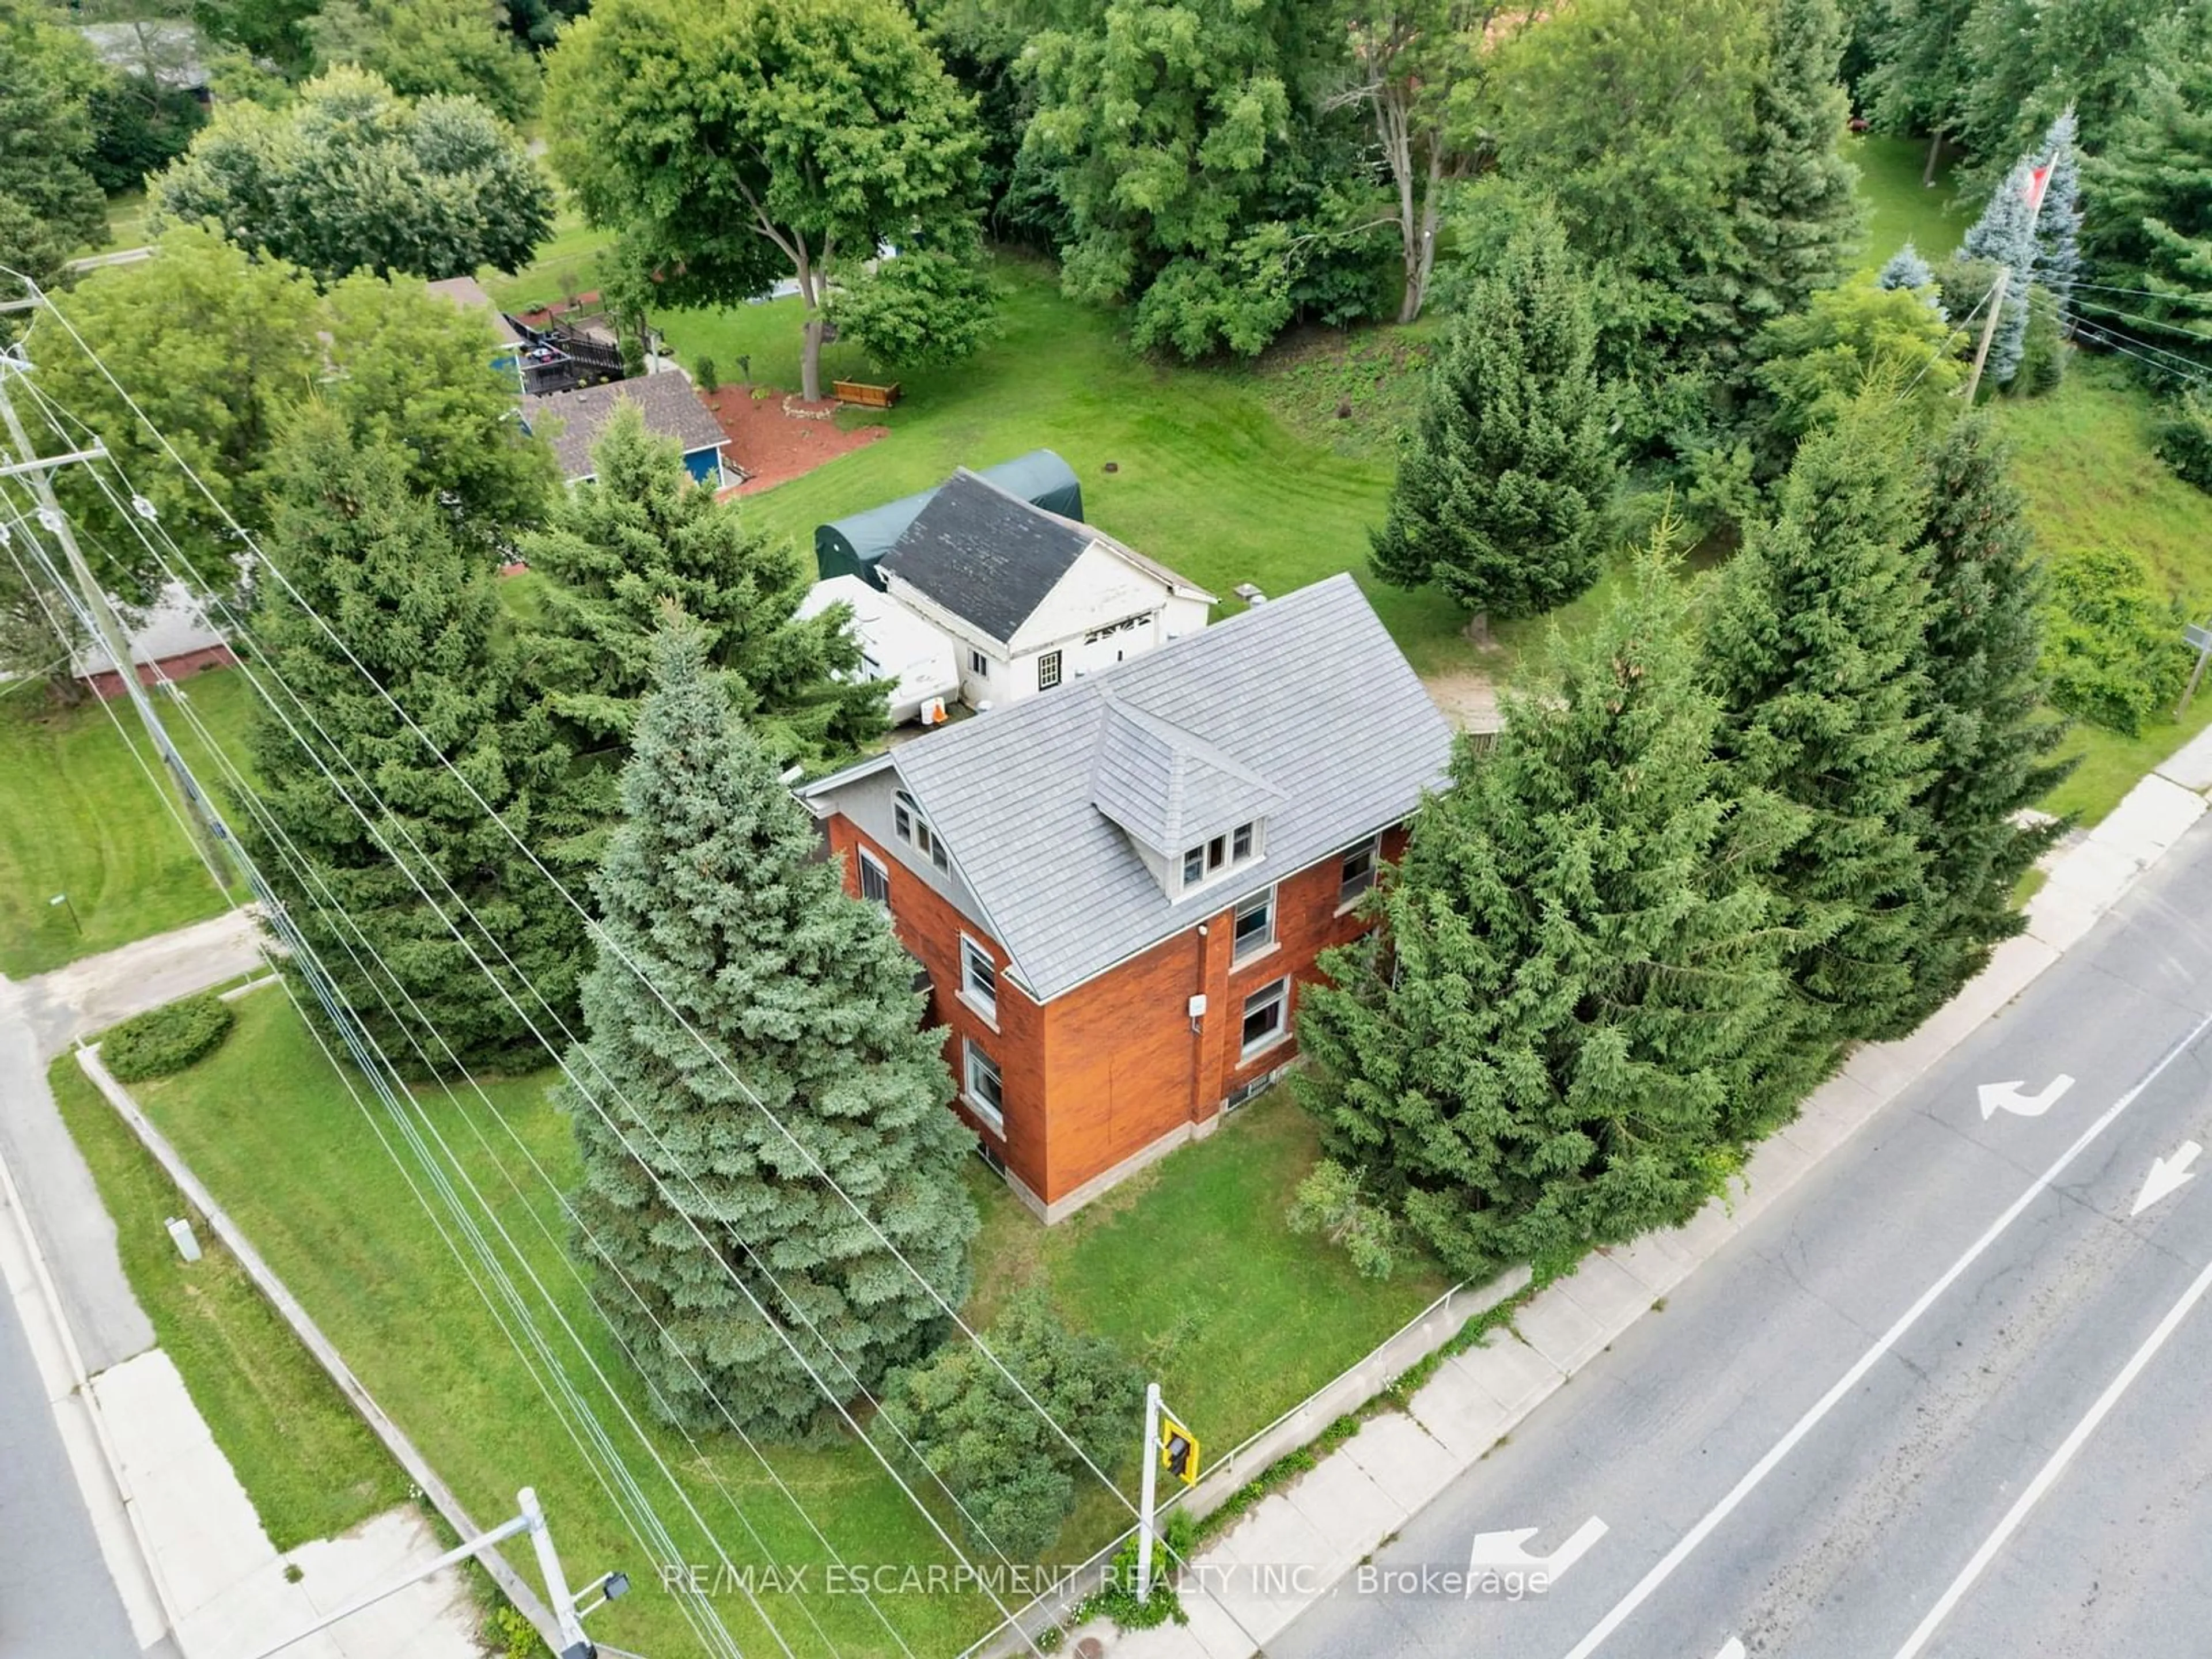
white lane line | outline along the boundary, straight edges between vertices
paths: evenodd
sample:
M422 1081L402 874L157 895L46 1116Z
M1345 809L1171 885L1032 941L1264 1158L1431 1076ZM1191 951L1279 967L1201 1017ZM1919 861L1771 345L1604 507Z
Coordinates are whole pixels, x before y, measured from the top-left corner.
M1913 1659L1973 1585L2037 1502L2048 1492L2092 1434L2212 1285L2212 1264L2208 1264L2096 1401L2094 1405L2031 1481L1985 1540L1899 1649L1895 1659Z
M2212 1027L2212 1014L2208 1014L2168 1049L2141 1079L2124 1093L2002 1212L1978 1239L1898 1318L1865 1352L1568 1653L1565 1659L1589 1659L1861 1381L1936 1303L2056 1179L2176 1060Z

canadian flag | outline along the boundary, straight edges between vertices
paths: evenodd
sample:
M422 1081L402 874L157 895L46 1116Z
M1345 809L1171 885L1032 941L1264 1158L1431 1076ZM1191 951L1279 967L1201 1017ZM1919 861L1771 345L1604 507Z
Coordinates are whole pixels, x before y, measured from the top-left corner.
M2032 210L2039 209L2051 170L2050 164L2032 169L2029 182L2024 195Z

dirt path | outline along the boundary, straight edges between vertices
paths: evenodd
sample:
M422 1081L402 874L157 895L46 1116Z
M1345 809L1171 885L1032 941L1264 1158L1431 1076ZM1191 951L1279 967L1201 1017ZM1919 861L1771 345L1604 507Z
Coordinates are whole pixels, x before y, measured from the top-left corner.
M1470 671L1455 671L1424 678L1424 684L1434 703L1453 725L1462 729L1482 732L1496 731L1501 724L1496 684L1486 674Z

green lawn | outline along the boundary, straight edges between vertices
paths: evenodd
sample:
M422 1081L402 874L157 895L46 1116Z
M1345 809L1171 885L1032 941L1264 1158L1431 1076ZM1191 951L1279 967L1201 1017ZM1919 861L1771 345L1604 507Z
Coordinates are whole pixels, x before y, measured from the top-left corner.
M1933 189L1922 185L1926 145L1912 139L1864 136L1846 139L1845 152L1861 170L1860 194L1869 208L1869 223L1861 264L1867 270L1878 269L1909 239L1932 264L1954 252L1971 222L1966 216L1948 210L1952 199L1948 167L1939 170L1938 183Z
M653 1654L694 1650L656 1569L627 1538L532 1381L410 1192L404 1176L279 994L263 992L241 1002L238 1028L216 1055L182 1075L137 1086L140 1100L395 1418L479 1516L505 1514L515 1486L533 1481L557 1520L573 1571L625 1565L641 1591L606 1613L603 1638ZM1290 1237L1279 1217L1313 1154L1312 1131L1286 1100L1255 1102L1208 1141L1178 1152L1060 1229L1042 1230L978 1166L977 1190L988 1222L979 1261L979 1319L1014 1285L1042 1273L1068 1316L1156 1364L1167 1392L1211 1446L1224 1449L1359 1358L1441 1291L1443 1281L1418 1269L1381 1288L1362 1285L1328 1248ZM424 1102L480 1191L633 1413L646 1415L640 1393L566 1265L560 1209L507 1136L509 1129L562 1187L576 1177L568 1131L537 1076L487 1085L497 1123L473 1096ZM840 1442L775 1450L776 1468L849 1561L931 1563L946 1553L862 1449ZM761 1560L730 1510L734 1501L786 1565L827 1559L733 1437L709 1436L696 1455L671 1432L650 1432L734 1562ZM951 1653L993 1621L980 1597L891 1596L885 1607L916 1653ZM715 1559L619 1420L615 1401L573 1360L571 1366L691 1559ZM808 1604L841 1652L877 1653L889 1640L858 1602L816 1596ZM1100 1491L1079 1510L1062 1553L1079 1559L1125 1513ZM788 1598L768 1598L770 1613L800 1651L820 1650ZM722 1606L741 1642L766 1650L774 1645L734 1597Z
M2016 448L2014 477L2029 499L2038 547L2046 553L2110 544L2137 552L2197 620L2212 613L2212 499L2174 477L2150 450L2150 399L2122 364L2076 352L2063 385L2045 397L1994 404L2001 426ZM2212 719L2212 696L2201 695L2184 724L2155 724L2134 739L2083 725L2070 734L2065 752L2081 757L2075 771L2045 804L2092 823L2109 811L2139 779Z
M565 205L556 214L552 237L538 246L533 262L512 276L485 267L478 274L484 287L501 308L513 313L563 301L599 288L598 257L611 240L606 233L589 228L574 210Z
M142 188L118 193L108 198L106 205L106 236L103 245L93 252L104 252L139 247L146 242L145 221L149 210L145 190Z
M1008 254L996 265L1003 291L1000 338L965 364L902 375L902 403L882 418L890 437L750 500L761 520L810 544L817 524L939 483L958 465L986 466L1042 446L1059 451L1083 479L1086 519L1225 598L1242 581L1277 594L1364 563L1368 526L1380 520L1393 474L1390 461L1377 455L1348 455L1289 428L1276 416L1264 376L1169 366L1133 356L1118 336L1115 317L1066 301L1043 264ZM665 312L657 320L684 363L709 355L725 380L737 379L738 358L750 356L755 383L796 386L799 310L794 300L712 313ZM1457 610L1431 592L1407 594L1370 585L1375 606L1418 670L1470 665ZM824 366L830 374L867 370L857 351L832 347Z
M18 978L215 915L226 901L131 751L151 761L152 752L127 702L112 705L129 738L129 749L100 706L93 702L56 713L41 706L33 690L0 696L0 974ZM241 675L216 670L185 683L192 708L235 761L252 693ZM197 775L211 783L216 775L196 734L170 710L164 723ZM49 903L66 892L70 909Z
M350 1407L204 1224L198 1228L204 1255L198 1263L185 1263L164 1228L167 1217L190 1214L176 1189L70 1055L53 1064L50 1080L64 1120L94 1176L133 1292L252 1500L264 1528L279 1551L341 1533L407 1498L408 1481Z

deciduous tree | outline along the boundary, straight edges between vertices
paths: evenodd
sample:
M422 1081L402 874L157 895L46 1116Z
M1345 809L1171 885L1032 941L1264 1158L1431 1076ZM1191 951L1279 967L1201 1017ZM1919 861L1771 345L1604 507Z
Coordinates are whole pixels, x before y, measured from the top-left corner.
M1090 1475L1076 1453L1045 1420L1048 1414L1095 1462L1109 1468L1117 1462L1133 1429L1141 1429L1144 1389L1137 1370L1104 1339L1070 1330L1059 1320L1041 1289L1018 1291L983 1336L995 1357L1020 1382L1029 1399L970 1342L951 1342L927 1364L894 1374L884 1391L884 1413L898 1431L878 1436L883 1450L895 1459L917 1453L929 1473L958 1498L971 1543L1016 1560L1045 1559Z
M551 185L519 136L474 98L401 99L378 75L342 66L306 84L295 105L278 110L249 103L225 104L182 159L151 184L149 228L213 219L240 246L300 264L326 283L356 270L438 278L471 273L482 264L516 270L551 230Z
M823 1401L793 1350L846 1401L927 1354L969 1286L969 1246L980 1224L961 1177L973 1138L951 1114L941 1032L925 1028L911 965L881 907L847 896L836 863L817 857L817 830L778 780L778 762L733 714L697 633L678 627L660 644L656 688L641 708L621 787L625 817L594 887L602 925L600 956L582 991L589 1036L571 1055L567 1097L581 1160L579 1252L603 1279L602 1310L635 1358L662 1414L702 1427L732 1418L751 1432L797 1433L824 1410Z
M1450 330L1415 428L1406 440L1387 520L1373 538L1373 565L1384 580L1409 587L1432 581L1478 617L1519 617L1551 609L1589 588L1601 570L1620 459L1607 428L1607 399L1595 368L1595 331L1587 284L1557 222L1542 216L1516 235L1497 267L1475 287Z
M0 0L0 261L27 270L36 280L51 282L81 245L100 243L105 234L105 205L92 172L95 134L87 102L110 78L79 36L49 21L47 10L26 0Z
M331 0L307 24L320 67L351 64L380 75L402 96L450 95L475 97L507 121L520 124L535 112L543 81L536 61L506 26L505 8L495 0Z
M1328 976L1301 996L1299 1091L1337 1161L1357 1168L1455 1273L1480 1278L1511 1261L1567 1255L1686 1218L1736 1166L1736 1129L1768 1115L1750 1107L1771 1068L1763 1059L1787 997L1777 907L1741 853L1783 830L1774 812L1735 802L1711 750L1721 711L1700 682L1680 572L1656 554L1640 560L1632 588L1591 631L1559 644L1554 678L1536 695L1511 700L1497 748L1480 757L1461 740L1447 791L1423 803L1403 862L1376 904L1381 931L1323 957Z
M731 304L766 294L781 276L795 283L803 307L802 396L821 398L820 355L829 291L845 265L872 259L881 244L948 246L976 222L980 135L972 109L896 0L714 0L703 7L671 0L606 0L570 29L549 64L547 105L555 160L592 224L621 230L633 257L653 273L668 302Z

